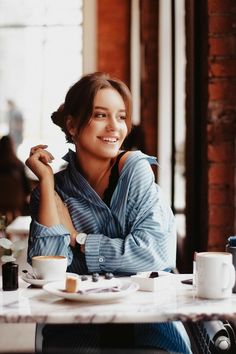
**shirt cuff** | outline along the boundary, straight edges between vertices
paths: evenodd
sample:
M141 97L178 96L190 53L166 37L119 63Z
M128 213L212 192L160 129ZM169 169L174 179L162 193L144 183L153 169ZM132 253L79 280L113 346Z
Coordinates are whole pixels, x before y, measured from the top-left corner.
M35 238L49 236L63 236L67 235L70 236L70 235L67 229L61 224L50 226L52 227L47 227L41 224L34 220L33 220L31 224L30 230L30 234Z
M103 235L101 234L92 235L88 234L87 237L85 245L85 252L86 262L88 270L88 272L101 272L105 271L105 256L101 254L100 253L100 245L101 239Z
M30 227L30 234L28 252L28 261L31 265L31 260L33 256L40 255L62 255L68 258L68 267L71 263L73 258L73 254L69 246L70 242L70 235L67 229L62 225L55 225L51 227L47 227L38 223L37 221L33 220Z

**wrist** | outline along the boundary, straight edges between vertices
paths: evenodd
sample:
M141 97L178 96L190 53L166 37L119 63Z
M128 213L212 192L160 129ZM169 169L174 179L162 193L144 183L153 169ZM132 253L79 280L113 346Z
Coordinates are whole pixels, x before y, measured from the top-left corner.
M76 244L76 240L77 232L75 231L76 232L72 232L70 235L70 245L73 247L75 247L77 243Z
M54 189L54 176L49 174L44 174L43 176L39 177L39 181L41 186L53 186Z

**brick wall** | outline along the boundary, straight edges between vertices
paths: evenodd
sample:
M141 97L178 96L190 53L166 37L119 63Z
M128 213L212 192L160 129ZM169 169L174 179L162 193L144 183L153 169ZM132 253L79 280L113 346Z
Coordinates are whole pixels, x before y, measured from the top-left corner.
M158 16L159 12L158 7L158 1L154 0L140 0L140 13L141 35L142 54L141 59L141 68L142 66L141 75L141 124L145 139L145 153L156 156L157 152L157 128L158 104L157 100L158 94L158 20L159 20Z
M208 91L209 95L207 131L208 137L208 194L209 212L208 221L209 225L208 244L208 250L224 250L226 242L227 236L231 235L236 233L234 221L235 215L235 196L236 191L235 182L235 172L236 156L235 152L236 130L236 0L208 0L209 28L209 76Z
M97 65L98 71L104 71L124 81L129 87L130 81L130 12L131 0L99 0L97 3L98 14L97 19L98 19L97 36L98 54Z
M97 29L98 33L97 43L98 47L98 55L97 64L98 70L108 72L124 81L129 87L130 81L130 36L131 14L131 0L100 0L97 2L98 10L98 25ZM158 59L158 0L140 0L140 11L141 33L140 33L143 51L142 61L141 104L141 114L142 120L141 127L146 138L144 151L151 155L156 155L157 147L157 91Z

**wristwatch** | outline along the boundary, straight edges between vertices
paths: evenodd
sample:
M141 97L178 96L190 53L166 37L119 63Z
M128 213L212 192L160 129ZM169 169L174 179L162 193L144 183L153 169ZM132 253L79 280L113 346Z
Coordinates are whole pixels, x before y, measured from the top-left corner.
M86 241L87 235L86 233L81 233L83 232L79 233L76 235L76 242L81 245L84 245Z

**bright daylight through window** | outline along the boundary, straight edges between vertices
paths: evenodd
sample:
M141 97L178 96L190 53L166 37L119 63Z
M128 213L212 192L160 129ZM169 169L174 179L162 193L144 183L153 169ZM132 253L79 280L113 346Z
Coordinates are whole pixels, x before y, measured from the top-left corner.
M13 114L23 117L23 126L22 139L20 136L17 152L20 159L24 160L28 155L30 147L39 143L44 143L49 145L51 151L56 158L55 169L63 162L59 158L68 151L68 144L60 144L63 139L62 132L53 125L50 118L51 114L63 101L67 90L82 74L82 64L83 11L83 0L33 0L0 0L0 137L9 133L9 119Z

